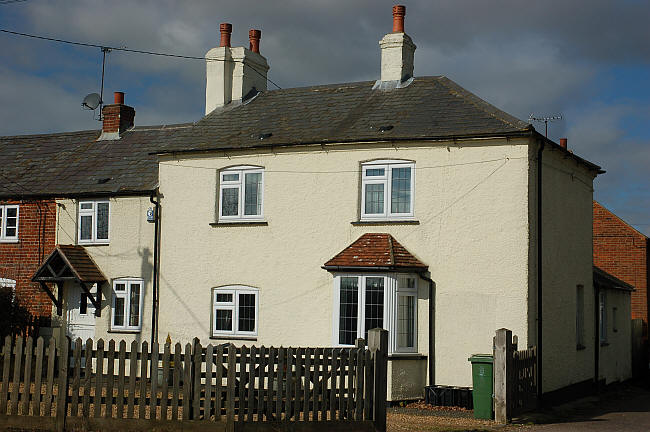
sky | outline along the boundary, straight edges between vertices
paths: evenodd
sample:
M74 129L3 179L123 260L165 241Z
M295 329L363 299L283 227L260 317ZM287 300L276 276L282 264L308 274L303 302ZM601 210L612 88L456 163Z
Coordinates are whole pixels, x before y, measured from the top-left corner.
M550 0L530 2L515 0L408 0L405 29L416 44L415 76L444 75L498 107L526 122L531 114L537 117L562 115L562 119L549 124L549 137L556 141L566 136L570 150L607 170L594 183L594 198L645 234L650 234L650 0ZM283 88L378 79L380 71L379 39L392 30L391 0L285 0L281 1L161 0L66 1L26 0L10 3L0 0L0 25L2 29L94 44L201 57L219 42L219 22L233 23L232 46L248 46L248 29L262 29L260 49L270 64L269 78ZM86 94L100 91L101 49L65 45L0 33L0 135L43 133L100 128L91 111L82 109L81 102ZM136 125L199 121L204 112L205 66L203 60L175 59L113 51L107 55L104 99L110 101L113 90L126 92L126 103L136 108ZM533 123L543 134L544 124Z

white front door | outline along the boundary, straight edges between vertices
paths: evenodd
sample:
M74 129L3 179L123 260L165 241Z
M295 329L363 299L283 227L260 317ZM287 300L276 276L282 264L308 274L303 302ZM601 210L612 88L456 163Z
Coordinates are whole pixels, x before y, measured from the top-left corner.
M73 341L80 337L84 341L89 338L93 339L95 335L95 309L87 294L82 289L79 285L73 284L66 290L67 310L67 334ZM97 288L94 284L90 290L93 296L96 296Z

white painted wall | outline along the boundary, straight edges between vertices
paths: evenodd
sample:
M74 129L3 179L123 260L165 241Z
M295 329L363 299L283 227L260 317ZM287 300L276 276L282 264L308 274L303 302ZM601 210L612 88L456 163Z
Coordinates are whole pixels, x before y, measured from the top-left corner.
M160 306L160 339L170 334L174 343L198 336L204 344L210 341L211 287L230 284L243 284L260 288L260 332L256 341L234 341L239 344L311 346L332 346L333 277L320 266L366 232L388 232L428 266L435 282L436 378L437 384L471 386L471 369L467 359L471 354L491 352L494 329L508 327L526 344L528 326L527 305L528 265L528 149L526 140L481 140L453 143L432 143L347 145L271 151L256 153L234 152L178 158L163 157L159 168L162 199L162 240ZM351 226L359 218L359 162L377 158L415 160L415 217L421 225ZM238 164L265 166L264 211L268 226L209 226L215 219L217 169ZM428 288L421 282L418 316L420 353L427 355Z
M121 197L110 199L109 245L83 245L90 255L107 278L109 282L102 287L102 315L96 319L95 338L123 340L129 343L134 340L142 341L151 339L152 282L153 263L154 224L146 221L147 208L152 207L148 197ZM127 277L142 278L144 283L143 323L141 332L135 333L113 332L109 331L112 296L112 283L113 279ZM57 200L57 244L77 244L78 200ZM65 289L81 289L74 284L67 283Z

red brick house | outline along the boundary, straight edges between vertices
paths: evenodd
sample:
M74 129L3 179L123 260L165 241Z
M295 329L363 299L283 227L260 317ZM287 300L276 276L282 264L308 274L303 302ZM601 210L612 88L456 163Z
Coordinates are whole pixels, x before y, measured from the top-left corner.
M599 203L594 200L593 205L593 243L594 265L602 269L619 279L633 286L635 290L631 296L631 319L643 319L643 337L647 342L648 334L649 304L648 289L648 283L650 276L648 269L649 259L648 251L650 244L649 238L635 229Z
M42 262L44 257L53 249L55 242L56 214L56 205L53 199L43 200L0 200L0 286L13 289L18 300L32 315L42 317L50 317L52 312L52 302L38 284L31 281L32 276Z

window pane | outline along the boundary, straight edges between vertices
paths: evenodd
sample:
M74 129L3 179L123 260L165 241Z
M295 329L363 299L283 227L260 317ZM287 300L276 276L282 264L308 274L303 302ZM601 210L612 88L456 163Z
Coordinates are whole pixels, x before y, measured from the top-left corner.
M261 199L262 187L262 173L249 173L245 175L245 180L244 215L261 215L261 207L262 203Z
M89 210L93 208L93 203L89 202L85 202L87 203L80 203L80 208L83 210Z
M404 348L414 348L415 332L415 296L399 296L398 305L398 346Z
M223 188L222 191L222 207L221 216L238 216L239 194L239 188Z
M11 228L8 226L6 228L5 233L6 237L14 237L16 236L16 232L15 223L13 228ZM7 225L8 225L11 220L9 220L11 219L7 220Z
M411 185L411 170L410 166L405 168L392 168L391 199L391 213L410 213Z
M384 184L367 184L365 192L365 214L384 214Z
M366 171L366 175L367 177L374 176L384 176L385 174L385 169L383 168L378 168L374 169L367 169Z
M339 326L339 344L353 345L357 336L358 298L358 278L354 277L342 277L340 283L340 303Z
M115 284L115 290L118 291L125 291L125 284L123 283L117 283L119 284Z
M232 310L222 309L215 309L215 331L232 331Z
M235 173L233 174L223 174L223 181L238 181L239 179L239 174Z
M85 216L81 216L80 221L81 226L80 233L80 240L92 240L92 216L87 215Z
M6 214L7 218L16 218L17 216L17 208L13 207L11 207L6 209Z
M108 239L109 225L109 203L97 203L97 239Z
M124 314L125 302L125 298L121 297L116 297L115 300L114 318L113 323L114 326L124 326Z
M239 331L253 332L255 329L255 294L239 294L238 326Z
M233 302L232 301L233 295L229 293L217 293L216 296L216 302L229 303Z
M139 326L140 310L140 284L131 284L130 301L129 322L129 326L135 327Z
M367 341L368 330L376 328L383 328L383 313L384 291L384 277L366 277L365 318L365 324L364 337Z

